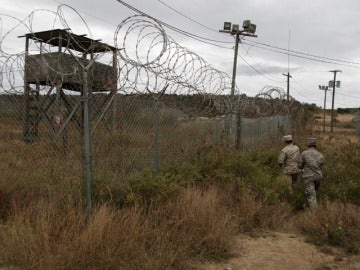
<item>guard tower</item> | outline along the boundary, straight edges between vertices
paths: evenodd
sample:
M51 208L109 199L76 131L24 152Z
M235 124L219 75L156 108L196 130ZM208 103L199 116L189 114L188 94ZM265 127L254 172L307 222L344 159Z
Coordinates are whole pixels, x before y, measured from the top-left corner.
M94 40L82 35L77 35L68 31L71 29L55 29L46 31L25 34L25 59L24 85L25 109L23 132L23 138L25 142L32 142L38 140L39 134L39 126L50 128L54 136L59 136L66 128L69 123L73 123L82 132L83 117L80 109L82 105L81 101L85 94L90 101L91 120L100 121L113 99L117 90L117 49L98 40ZM96 61L98 56L110 53L110 60L106 64ZM30 39L38 44L37 48L39 52L30 54L29 49ZM94 93L102 93L104 97L98 105L92 98ZM48 45L53 49L44 52L43 45ZM46 89L45 94L40 95L40 88Z

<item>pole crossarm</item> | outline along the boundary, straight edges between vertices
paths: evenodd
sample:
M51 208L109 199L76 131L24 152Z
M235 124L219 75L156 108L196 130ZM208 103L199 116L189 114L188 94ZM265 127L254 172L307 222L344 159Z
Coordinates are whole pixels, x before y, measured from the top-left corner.
M248 31L243 30L237 31L223 30L219 30L219 32L226 33L233 35L239 35L252 37L256 37L258 36L253 34L246 32Z

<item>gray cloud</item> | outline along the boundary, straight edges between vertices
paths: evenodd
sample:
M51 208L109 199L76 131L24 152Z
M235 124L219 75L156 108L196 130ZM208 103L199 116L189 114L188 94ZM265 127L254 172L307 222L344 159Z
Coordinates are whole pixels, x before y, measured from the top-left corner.
M254 88L254 78L258 85L255 89L278 81L278 86L285 87L285 77L281 74L287 72L288 66L293 77L291 84L300 101L307 102L316 103L322 107L322 93L314 92L318 84L328 82L333 75L327 71L337 68L343 71L339 77L343 82L342 90L344 94L341 98L341 107L359 107L359 100L350 96L360 97L360 76L359 72L360 65L343 62L337 62L333 64L324 62L333 62L326 58L342 59L351 62L360 62L360 29L357 23L360 6L359 0L331 0L282 1L276 0L232 0L214 1L202 0L194 1L172 0L161 0L178 11L212 29L212 31L191 21L175 12L162 4L157 0L126 0L126 2L151 15L172 25L194 34L216 40L230 42L226 44L216 43L230 49L223 49L205 44L168 29L165 31L170 35L180 44L200 55L210 64L232 75L232 67L234 39L229 35L217 32L222 26L224 21L229 21L241 24L244 19L249 19L257 25L257 38L248 38L253 41L271 45L286 49L292 50L325 57L316 59L324 61L314 61L306 58L316 58L307 54L301 58L278 53L276 49L268 47L258 48L245 46L239 50L238 67L238 84L245 89ZM114 0L94 1L76 0L65 0L61 2L71 6L81 14L93 32L95 38L100 38L109 43L113 42L112 34L120 22L127 17L135 13ZM4 0L5 2L0 9L1 14L11 12L13 16L24 17L24 14L38 8L51 8L55 11L59 3L55 1L35 0L28 1L22 0L16 1Z

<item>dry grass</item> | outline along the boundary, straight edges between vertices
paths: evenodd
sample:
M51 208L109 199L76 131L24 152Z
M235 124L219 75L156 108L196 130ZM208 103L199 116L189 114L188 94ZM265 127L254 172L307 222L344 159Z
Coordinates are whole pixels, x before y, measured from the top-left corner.
M119 210L103 204L94 210L90 221L86 222L86 212L74 202L68 201L44 200L34 203L26 209L21 209L12 215L0 230L0 265L19 267L21 269L168 269L185 269L190 259L225 259L228 253L234 228L231 224L231 215L222 205L218 192L214 190L202 191L195 189L187 189L175 199L169 201L150 212L146 212L143 208L139 206Z
M335 113L334 117L333 128L333 132L337 135L342 134L356 137L355 134L355 128L353 120L354 120L355 116L354 114L341 114ZM318 113L314 115L315 121L313 127L313 131L316 132L321 132L323 131L324 119L323 113ZM325 116L325 131L329 134L331 129L331 115L328 111ZM334 137L334 134L330 134Z
M322 245L329 244L343 247L347 251L353 253L358 253L360 250L360 207L355 205L337 202L327 202L312 211L308 211L297 217L297 225L304 233L308 235L309 240L317 244Z
M10 204L5 221L0 229L0 264L25 269L152 269L190 269L192 261L212 260L219 261L231 257L232 236L239 232L252 233L263 230L279 228L285 224L292 210L288 204L267 204L255 195L241 195L232 189L227 191L209 186L205 188L189 187L184 189L177 195L149 210L147 206L138 204L121 209L105 204L95 207L90 220L87 220L87 214L77 196L55 196L51 198L42 198L35 192L23 194L24 204L19 205L20 198L16 196L10 197Z
M231 203L234 204L230 207L233 212L235 221L237 225L238 231L242 233L250 233L252 234L257 231L270 230L278 230L282 228L287 222L289 218L293 215L293 209L290 205L286 203L278 204L271 204L267 203L260 199L254 194L244 194Z
M254 156L264 167L259 169L248 165L257 161L247 158L240 161L234 154L229 161L228 149L222 149L223 155L208 155L195 166L202 166L201 173L186 171L183 181L195 182L194 177L202 177L203 185L199 188L184 188L151 206L134 201L131 207L117 208L105 200L95 207L89 221L83 206L83 183L81 179L81 148L79 143L65 156L58 145L43 141L25 146L19 139L19 134L12 136L2 133L6 140L0 144L1 155L0 160L0 216L2 223L0 230L0 265L17 267L23 269L189 269L191 260L223 260L230 256L231 239L234 233L254 233L264 230L281 229L295 212L283 197L277 195L281 189L272 182L275 178L266 175L265 168L276 164L272 155L260 155ZM341 245L354 252L359 249L359 243L351 240L359 238L359 208L350 204L328 203L314 212L307 212L301 215L297 226L310 235L315 232L314 242ZM135 137L130 134L121 137L117 135L109 138L101 136L94 142L94 179L102 183L114 183L113 179L120 180L132 173L136 165L140 171L148 161L137 158L144 155L144 146L151 145L141 136ZM196 127L188 126L185 146L182 141L170 136L167 141L169 146L177 145L186 158L195 152L193 145L198 145L203 135L194 131ZM340 145L358 143L358 138L349 137L349 129L334 137L314 132L319 139L319 148L338 149ZM232 190L227 184L238 179L248 183L251 191ZM112 196L117 197L116 190L106 190ZM162 181L175 176L164 174ZM266 195L273 197L277 200L266 200ZM128 146L134 141L137 149ZM167 191L169 181L163 181ZM160 193L158 185L154 192ZM110 143L105 147L104 139ZM168 152L173 156L177 154Z

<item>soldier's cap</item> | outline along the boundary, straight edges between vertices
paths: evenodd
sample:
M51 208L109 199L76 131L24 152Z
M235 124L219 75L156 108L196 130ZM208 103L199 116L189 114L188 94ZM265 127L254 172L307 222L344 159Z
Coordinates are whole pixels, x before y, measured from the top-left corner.
M317 140L316 138L308 138L308 146L316 146Z
M287 136L283 136L283 140L286 141L292 141L292 135L285 135Z

